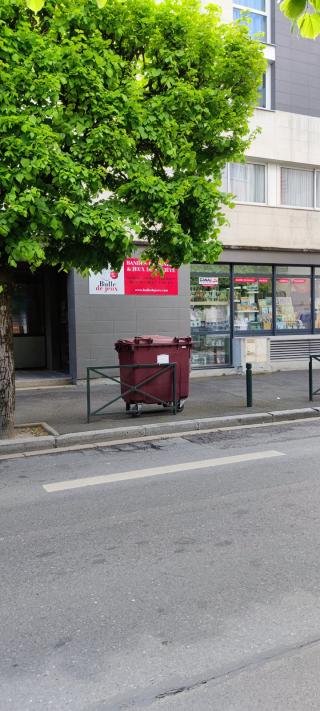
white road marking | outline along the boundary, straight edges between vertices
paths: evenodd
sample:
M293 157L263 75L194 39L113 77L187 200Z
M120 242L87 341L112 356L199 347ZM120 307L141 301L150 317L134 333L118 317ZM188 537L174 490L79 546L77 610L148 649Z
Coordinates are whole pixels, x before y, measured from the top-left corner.
M182 462L178 464L158 466L158 467L135 470L106 475L100 475L92 477L87 477L68 480L43 485L43 488L49 493L51 493L73 489L104 484L109 484L123 481L146 478L185 471L203 469L245 462L284 456L284 453L273 450L263 451L210 459L200 461Z

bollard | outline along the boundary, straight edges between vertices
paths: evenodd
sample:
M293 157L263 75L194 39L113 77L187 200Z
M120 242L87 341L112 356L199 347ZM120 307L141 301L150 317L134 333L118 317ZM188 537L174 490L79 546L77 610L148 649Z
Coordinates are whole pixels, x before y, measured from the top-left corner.
M246 363L246 389L247 403L247 407L252 407L252 364L250 363Z
M313 380L312 361L312 356L310 356L309 361L309 401L313 401Z

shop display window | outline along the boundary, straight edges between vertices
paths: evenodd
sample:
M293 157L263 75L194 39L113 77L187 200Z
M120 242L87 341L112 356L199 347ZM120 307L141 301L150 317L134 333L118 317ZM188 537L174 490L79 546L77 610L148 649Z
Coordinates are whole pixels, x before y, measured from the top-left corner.
M311 281L310 277L302 276L277 276L276 285L276 330L311 330Z
M272 300L272 278L267 276L256 276L243 275L234 277L234 331L270 331L273 325Z
M204 335L200 335L191 331L193 341L192 358L192 366L195 368L202 367L230 365L231 361L230 350L230 336Z
M191 267L191 333L194 344L192 360L193 367L223 366L232 364L232 356L231 339L243 336L277 335L298 332L302 333L320 332L320 267L300 266L280 265L276 266L255 264L236 264L202 265L198 264ZM231 323L231 303L233 307L233 323ZM311 286L314 279L314 292ZM315 299L312 305L312 293Z
M194 342L192 362L195 367L226 364L230 364L230 336L218 338L216 334L228 334L230 330L230 284L229 267L224 265L217 265L214 270L204 265L192 265L191 272L191 334Z
M307 266L288 266L282 265L276 267L276 272L277 276L283 276L287 275L292 276L311 276L311 268Z
M320 278L316 276L315 283L315 329L320 330ZM318 270L319 272L320 274L320 270Z

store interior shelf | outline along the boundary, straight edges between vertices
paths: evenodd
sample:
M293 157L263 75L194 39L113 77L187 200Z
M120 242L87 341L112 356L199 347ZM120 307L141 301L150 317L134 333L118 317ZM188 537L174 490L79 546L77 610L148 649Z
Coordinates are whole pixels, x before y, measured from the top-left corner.
M194 306L226 306L230 303L229 302L225 301L214 301L216 302L210 301L198 301L196 302L191 302L191 305Z

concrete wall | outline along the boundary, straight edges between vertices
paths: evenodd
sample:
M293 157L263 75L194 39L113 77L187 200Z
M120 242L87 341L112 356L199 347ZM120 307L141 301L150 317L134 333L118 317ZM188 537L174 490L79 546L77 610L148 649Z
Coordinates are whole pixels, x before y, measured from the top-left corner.
M258 128L260 132L252 143L247 152L248 158L252 157L275 161L316 166L320 166L320 119L315 117L289 113L282 111L270 111L257 109L251 122L252 130Z
M230 223L229 227L224 228L222 235L222 241L225 246L272 249L301 250L318 250L320 255L320 211L287 208L264 207L240 204L233 210L229 211L228 216Z
M86 374L86 367L91 366L117 363L117 355L114 349L114 343L120 338L125 338L137 335L152 334L186 336L190 335L190 298L189 267L184 267L179 270L179 297L142 297L116 295L89 295L88 281L75 273L73 277L74 289L74 315L72 328L71 339L76 349L76 359L72 362L72 378L84 378Z

